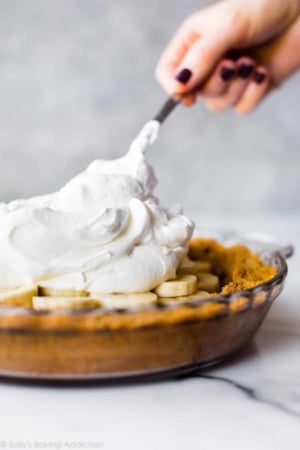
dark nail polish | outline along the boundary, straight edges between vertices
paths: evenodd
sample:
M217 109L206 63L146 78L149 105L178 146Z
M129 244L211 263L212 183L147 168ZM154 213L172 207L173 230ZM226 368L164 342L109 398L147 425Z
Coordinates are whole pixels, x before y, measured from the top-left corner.
M223 67L221 70L221 71L220 75L223 81L227 81L231 80L234 76L235 74L235 70L232 68L227 67Z
M266 77L266 74L262 72L259 72L259 71L255 73L254 77L254 81L258 84L262 84Z
M185 68L184 68L176 75L175 79L181 83L186 84L188 82L192 75L192 73L189 69Z
M244 63L243 63L239 65L238 70L238 74L241 78L246 79L250 76L253 70L253 65L248 64Z

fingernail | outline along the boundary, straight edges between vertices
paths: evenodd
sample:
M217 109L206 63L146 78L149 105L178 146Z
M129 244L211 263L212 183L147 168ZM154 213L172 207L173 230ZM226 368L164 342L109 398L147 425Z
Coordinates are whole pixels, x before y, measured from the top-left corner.
M181 83L186 84L188 82L192 75L192 73L189 69L185 68L184 68L176 75L175 79Z
M262 72L257 71L254 76L254 81L258 84L262 84L266 77L266 74Z
M221 71L220 75L223 81L227 81L231 80L234 76L235 74L235 70L232 68L227 67L223 67L221 70Z
M243 63L239 65L238 70L238 74L241 78L246 79L251 75L253 69L253 65L245 63Z

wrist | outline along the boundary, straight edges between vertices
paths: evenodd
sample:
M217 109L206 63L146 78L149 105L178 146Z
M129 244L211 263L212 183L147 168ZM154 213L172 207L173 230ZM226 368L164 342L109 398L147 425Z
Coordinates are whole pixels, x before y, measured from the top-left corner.
M249 0L245 2L244 0L224 0L232 11L240 14L241 17L244 17L244 21L248 28L247 38L248 44L255 45L261 44L275 37L286 30L300 15L300 0L263 0L253 1Z

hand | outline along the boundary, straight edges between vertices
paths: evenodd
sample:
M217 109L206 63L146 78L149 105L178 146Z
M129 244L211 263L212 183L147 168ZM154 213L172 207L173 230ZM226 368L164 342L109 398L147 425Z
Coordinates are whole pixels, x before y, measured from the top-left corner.
M197 99L204 100L207 107L214 111L222 111L232 106L237 113L243 114L251 111L269 92L280 84L300 66L300 0L257 0L253 1L227 0L202 10L189 17L179 28L163 53L156 70L156 77L169 94L185 95L182 101L185 105L193 105ZM193 94L185 94L193 90Z

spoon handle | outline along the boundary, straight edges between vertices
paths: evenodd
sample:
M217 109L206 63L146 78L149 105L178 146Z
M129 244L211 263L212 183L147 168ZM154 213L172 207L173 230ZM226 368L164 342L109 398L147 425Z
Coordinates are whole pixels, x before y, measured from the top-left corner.
M153 120L155 120L162 124L168 116L173 110L180 102L180 99L175 99L171 97L169 97L165 102L162 107L154 118Z

